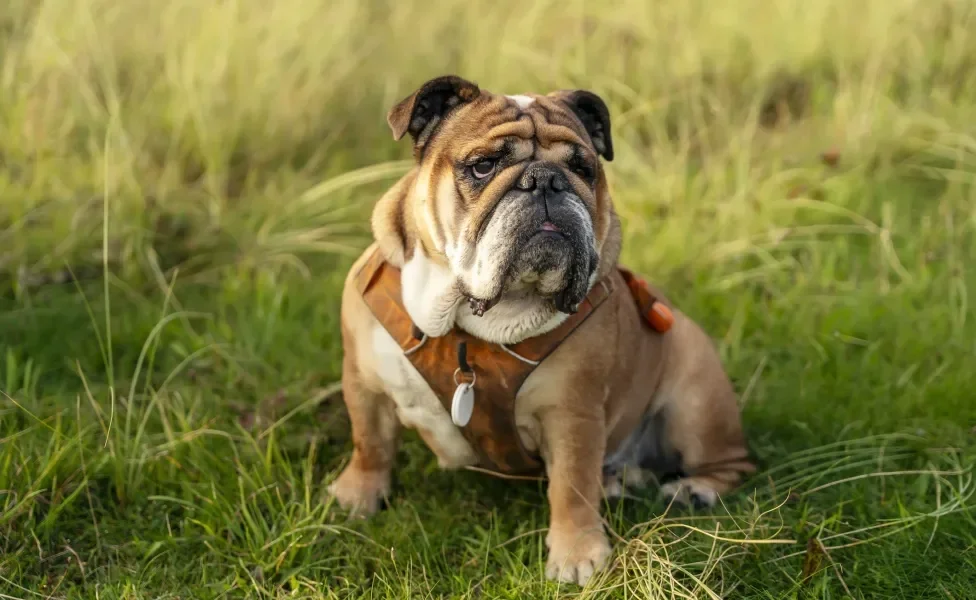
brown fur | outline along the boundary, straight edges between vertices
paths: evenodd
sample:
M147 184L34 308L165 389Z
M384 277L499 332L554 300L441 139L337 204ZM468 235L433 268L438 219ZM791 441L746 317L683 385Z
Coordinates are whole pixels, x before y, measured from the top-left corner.
M747 458L735 394L710 339L694 322L663 298L675 315L674 327L663 336L644 325L624 282L619 279L611 296L527 378L516 399L516 418L525 448L538 451L545 462L549 485L550 522L548 576L583 583L606 562L610 549L598 510L604 491L603 462L625 443L639 425L656 414L663 426L653 432L662 455L675 457L684 477L661 488L678 501L713 503L718 495L732 490L753 467ZM412 134L419 164L378 201L372 223L378 246L391 264L402 267L418 247L432 263L448 267L442 247L445 237L458 236L463 218L476 222L489 218L493 204L520 174L524 164L504 168L478 195L466 190L438 197L439 186L456 185L453 165L475 150L495 150L504 136L516 135L527 157L565 163L575 147L583 147L595 170L592 184L570 172L571 183L590 211L599 253L601 278L615 270L621 246L620 226L598 156L613 157L608 133L605 139L574 112L570 103L581 91L534 96L532 105L521 109L510 98L487 93L466 81L439 83L461 90L456 105L428 128L414 116L417 94L390 110L390 123L396 137ZM378 354L376 320L355 288L354 277L369 251L353 267L342 296L343 379L344 397L351 418L354 446L351 461L330 489L341 505L363 515L373 513L387 493L401 424L410 406L398 401ZM411 417L406 424L417 429L445 468L474 464L477 455L445 430L433 413L421 419ZM429 177L428 198L418 198L412 191L419 177ZM627 481L646 478L643 470L631 464L621 476ZM424 219L424 210L431 210L437 218Z

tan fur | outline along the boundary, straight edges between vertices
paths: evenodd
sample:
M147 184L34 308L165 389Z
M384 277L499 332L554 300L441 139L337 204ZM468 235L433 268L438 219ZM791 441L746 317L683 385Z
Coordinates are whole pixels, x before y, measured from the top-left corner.
M686 477L663 487L661 491L677 501L689 501L692 493L708 505L737 485L753 468L747 458L735 395L710 339L695 323L674 306L675 326L663 336L643 324L626 287L622 286L529 376L518 395L515 416L526 448L540 452L548 473L550 518L548 577L583 583L606 562L611 550L598 512L606 483L616 486L646 479L642 473L630 472L605 483L602 472L603 460L619 448L647 414L663 414L662 446L679 452ZM603 172L586 129L561 100L563 94L509 98L464 88L471 99L440 122L437 131L425 138L421 161L377 203L373 218L374 235L386 259L400 268L418 251L435 267L449 273L448 243L462 236L464 218L479 224L490 213L492 202L510 186L514 175L501 174L475 198L447 197L436 191L444 181L454 185L453 161L475 149L497 147L500 134L532 135L530 145L515 150L556 162L569 158L574 143L585 146L593 157L597 173L592 188L572 174L571 183L589 207L599 253L601 277L614 271L621 245L620 229ZM330 489L342 506L364 516L373 513L388 490L401 424L417 429L444 468L474 464L476 456L433 394L409 363L384 350L382 332L352 280L371 248L352 268L342 296L343 379L344 397L351 418L354 447L350 462ZM402 103L391 112L391 126L403 136L410 116ZM481 323L460 308L456 324ZM426 178L427 197L416 197L419 178Z

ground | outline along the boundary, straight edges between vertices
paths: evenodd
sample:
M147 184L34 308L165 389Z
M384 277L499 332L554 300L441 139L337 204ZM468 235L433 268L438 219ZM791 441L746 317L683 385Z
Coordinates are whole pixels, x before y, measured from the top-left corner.
M972 465L976 454L974 259L976 255L976 6L945 0L749 0L712 4L661 0L497 2L346 1L10 0L0 10L0 598L475 598L594 597L761 598L976 598L976 527ZM443 473L416 435L406 436L389 507L369 522L349 522L323 494L351 450L339 382L338 294L344 271L368 241L368 214L379 193L407 168L410 148L391 139L384 112L426 79L449 71L503 93L586 87L604 96L611 108L616 158L607 167L625 230L624 260L658 284L714 337L741 397L744 423L762 471L719 509L681 512L658 504L649 489L604 510L616 540L613 566L583 590L544 580L545 490L538 482L502 482L475 472Z

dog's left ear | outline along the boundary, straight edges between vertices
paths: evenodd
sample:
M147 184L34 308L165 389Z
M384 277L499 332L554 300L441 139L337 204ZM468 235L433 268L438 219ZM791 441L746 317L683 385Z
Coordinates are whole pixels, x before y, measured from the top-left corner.
M590 137L597 153L607 161L612 161L614 157L609 110L601 97L594 93L586 90L570 90L557 92L552 95L559 101L565 104L579 118Z
M387 116L388 123L393 133L394 140L399 140L408 132L413 139L417 148L422 147L450 110L462 104L472 101L480 95L480 89L476 84L454 75L446 75L429 80L413 93L392 107Z

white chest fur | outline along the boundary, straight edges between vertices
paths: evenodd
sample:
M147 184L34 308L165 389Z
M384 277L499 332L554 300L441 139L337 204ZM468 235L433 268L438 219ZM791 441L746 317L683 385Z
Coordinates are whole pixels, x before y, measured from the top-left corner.
M402 349L383 327L377 323L372 330L372 356L367 359L375 365L376 373L395 404L399 418L404 427L417 429L438 458L439 465L443 468L457 468L477 463L478 457L460 431L452 421L451 416L413 365L404 354Z

